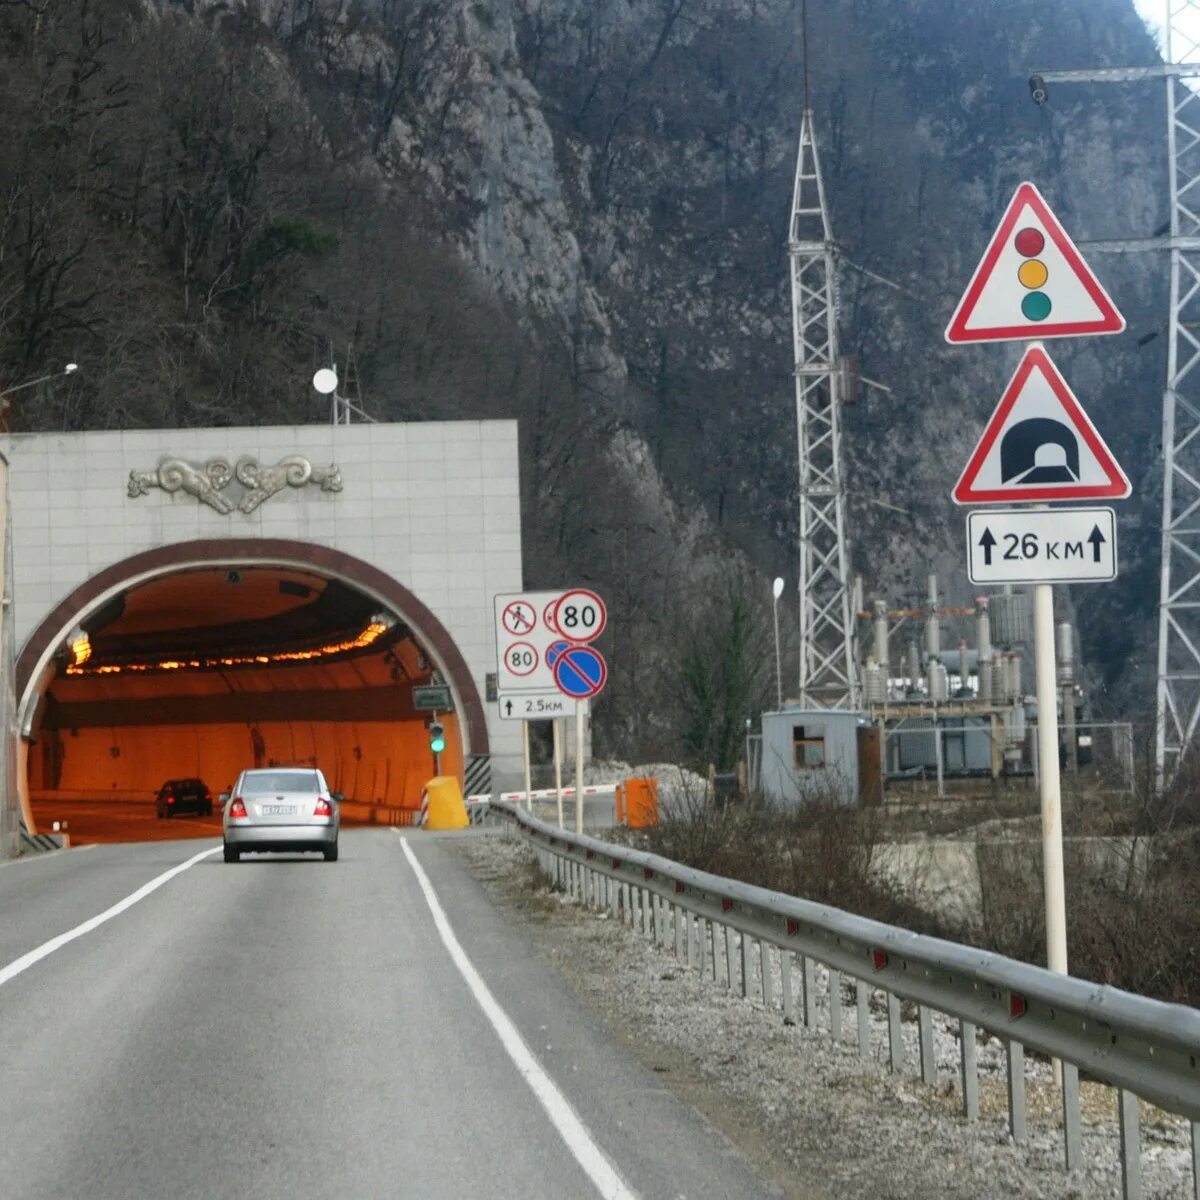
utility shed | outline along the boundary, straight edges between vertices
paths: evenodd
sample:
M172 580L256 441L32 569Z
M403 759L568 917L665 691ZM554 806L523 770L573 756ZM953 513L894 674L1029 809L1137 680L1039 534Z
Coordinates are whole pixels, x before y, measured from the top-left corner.
M843 710L786 708L782 711L763 713L762 718L762 753L760 779L763 791L769 798L786 805L800 805L816 802L834 802L854 806L858 805L861 791L860 741L868 741L878 762L877 730L861 712ZM869 736L863 740L860 731Z

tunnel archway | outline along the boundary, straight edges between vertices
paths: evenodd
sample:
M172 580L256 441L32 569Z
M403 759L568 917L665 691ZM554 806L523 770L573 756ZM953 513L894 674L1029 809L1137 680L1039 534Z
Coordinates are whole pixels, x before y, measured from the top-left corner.
M16 685L22 752L18 783L29 828L44 826L52 814L50 802L107 805L124 835L162 836L145 821L158 786L168 778L200 775L216 793L244 766L298 761L321 766L334 790L345 791L344 819L382 820L418 802L420 787L434 770L425 735L426 714L413 708L412 689L437 673L453 694L454 711L444 717L450 741L439 767L460 776L467 757L489 753L483 706L465 660L439 619L405 586L370 563L327 547L288 539L204 539L158 547L110 565L70 593L37 625L18 657ZM211 835L217 826L191 822L189 832Z

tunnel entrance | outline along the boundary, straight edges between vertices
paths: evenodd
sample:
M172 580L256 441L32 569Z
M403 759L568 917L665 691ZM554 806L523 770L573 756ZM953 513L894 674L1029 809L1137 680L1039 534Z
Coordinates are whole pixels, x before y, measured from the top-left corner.
M99 584L88 606L60 605L31 640L30 653L44 643L38 664L25 653L23 801L28 822L43 833L63 822L74 843L210 836L220 833L219 793L227 791L243 768L282 765L317 765L343 797L342 822L393 824L419 805L422 786L436 772L427 732L432 713L415 709L412 688L445 681L461 699L465 669L446 660L445 632L417 602L425 627L419 633L405 607L339 574L304 564L255 563L239 558L167 569L116 588ZM438 769L462 777L465 756L482 723L471 729L470 712L479 705L467 675L466 720L452 711L437 714L448 734ZM202 779L214 801L211 817L202 803L176 815L159 797L168 780Z

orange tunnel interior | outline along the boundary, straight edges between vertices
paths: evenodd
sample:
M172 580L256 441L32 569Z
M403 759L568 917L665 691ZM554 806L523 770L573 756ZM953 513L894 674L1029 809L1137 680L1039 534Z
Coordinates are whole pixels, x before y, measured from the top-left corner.
M436 714L446 731L446 748L435 767L427 727L434 714L414 708L413 687L437 682L429 656L401 615L382 611L378 602L345 583L306 571L264 566L186 570L138 585L104 605L67 636L35 715L26 756L26 782L31 811L40 832L64 825L74 842L213 835L220 831L219 806L212 817L156 821L154 799L169 778L200 777L215 796L229 789L242 768L287 764L318 766L343 799L342 822L394 823L398 810L418 808L422 786L436 773L463 776L462 737L453 711Z

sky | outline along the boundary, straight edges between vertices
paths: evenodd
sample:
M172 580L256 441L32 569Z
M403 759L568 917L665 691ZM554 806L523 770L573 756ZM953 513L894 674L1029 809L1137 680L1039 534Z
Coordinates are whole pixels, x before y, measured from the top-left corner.
M1163 31L1167 8L1167 0L1134 0L1135 7L1144 20L1156 34L1160 45L1164 45ZM1200 43L1200 0L1170 0L1172 9L1177 9L1184 5L1190 7L1192 11L1180 17L1178 24ZM1177 60L1183 53L1183 47L1174 47ZM1198 56L1194 54L1190 56L1193 60Z

